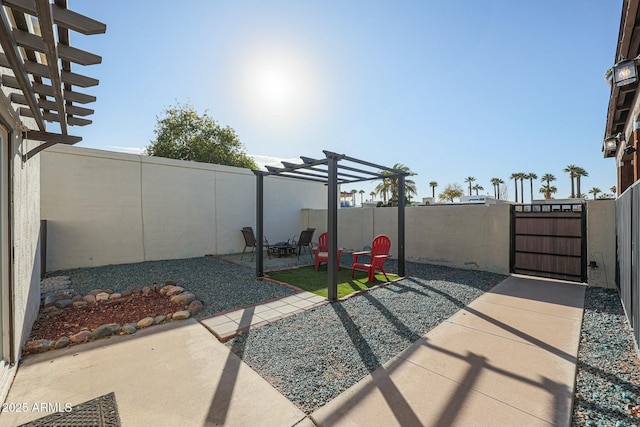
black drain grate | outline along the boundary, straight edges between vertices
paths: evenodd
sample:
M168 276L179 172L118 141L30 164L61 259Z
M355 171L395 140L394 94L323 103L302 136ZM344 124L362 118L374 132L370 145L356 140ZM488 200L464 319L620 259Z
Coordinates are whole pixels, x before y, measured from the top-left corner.
M49 415L22 425L18 427L120 427L121 425L114 393L112 392L72 407L69 412L61 412Z

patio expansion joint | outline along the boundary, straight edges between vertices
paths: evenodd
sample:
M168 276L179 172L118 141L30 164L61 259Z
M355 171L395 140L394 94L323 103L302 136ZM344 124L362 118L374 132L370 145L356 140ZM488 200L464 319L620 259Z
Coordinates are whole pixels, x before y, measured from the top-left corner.
M472 327L468 325L457 323L449 319L445 321L445 322L460 328L464 328L471 331L477 332L504 340L506 340L516 344L523 345L535 348L543 349L540 345L530 342L525 342L521 339L513 338L491 332L481 329ZM562 358L566 353L566 352L560 349L555 350L549 349L544 349L547 351L550 353ZM577 362L577 355L571 355L575 359L574 363ZM553 346L550 343L549 346Z
M507 304L504 304L492 301L483 300L482 303L489 304L501 307L507 307L516 310L520 310L524 311L538 315L564 319L571 320L577 320L582 321L582 315L579 316L579 319L575 317L567 316L560 315L527 308L515 306ZM582 309L579 310L582 311Z

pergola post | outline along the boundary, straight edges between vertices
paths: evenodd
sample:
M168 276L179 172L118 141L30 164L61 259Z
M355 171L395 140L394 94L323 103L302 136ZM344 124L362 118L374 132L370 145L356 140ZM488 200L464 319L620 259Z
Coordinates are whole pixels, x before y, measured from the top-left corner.
M263 207L264 199L264 174L258 171L254 171L257 179L256 196L256 264L256 277L260 278L264 277L263 243L264 230L263 227L263 215L264 211Z
M405 276L405 176L401 174L398 178L398 229L397 233L398 243L398 275L401 277Z
M337 178L338 166L338 159L335 155L327 154L328 190L328 210L327 214L328 250L328 260L327 264L328 282L328 299L331 301L337 301L337 276L339 264L337 257L338 251L337 226L338 204L338 182Z

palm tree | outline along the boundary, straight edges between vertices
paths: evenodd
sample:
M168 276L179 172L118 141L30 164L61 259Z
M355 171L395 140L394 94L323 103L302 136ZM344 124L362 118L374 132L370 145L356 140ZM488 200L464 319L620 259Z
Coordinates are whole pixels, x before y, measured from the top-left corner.
M515 188L515 201L517 204L518 200L518 185L519 174L517 173L512 173L510 177L510 179L512 179L514 180Z
M491 180L490 181L493 187L494 191L494 198L499 199L499 186L502 180L498 178L491 178Z
M576 185L577 193L576 197L583 197L582 193L581 192L581 177L588 177L588 173L586 170L581 167L577 167L575 172L576 180Z
M522 172L518 173L518 175L520 181L520 195L521 203L524 203L524 194L523 183L525 178L526 180L526 174Z
M432 196L435 200L435 189L438 185L439 184L435 181L431 181L429 184L429 185L432 189Z
M363 196L365 193L365 191L361 189L359 192L359 193L361 197L361 207L363 204Z
M369 193L371 197L371 201L373 201L375 196L376 196L376 192L374 191L373 191Z
M390 183L388 178L386 176L385 178L381 178L381 181L374 189L376 193L377 194L381 195L383 199L383 204L387 205L387 195L390 187Z
M568 173L570 174L571 182L571 193L570 198L575 198L575 174L578 167L572 164L569 164L564 170L563 168L563 172Z
M533 201L533 181L534 179L538 179L538 176L534 173L527 173L529 174L525 174L525 179L529 179L530 181L530 188L531 200L531 204Z
M597 194L602 193L602 192L603 191L596 187L594 187L588 191L591 194L593 194L593 199L596 200L597 198Z
M358 192L358 190L354 189L353 188L350 192L352 195L352 200L354 208L356 204L356 198L355 200L356 195Z
M610 191L611 191L614 197L617 193L617 188L616 186L612 186L611 188L610 186Z
M553 174L547 173L546 174L542 176L541 181L546 183L547 185L551 184L549 183L556 180L556 178Z
M388 189L391 194L391 201L393 206L397 206L398 190L398 186L399 178L390 171L381 171L380 174L388 176L382 179L384 183L385 179L388 183ZM404 191L406 196L410 199L411 195L416 195L417 193L416 185L414 181L405 177L404 182ZM411 174L410 168L400 163L396 163L392 168L400 171L406 172Z
M476 184L471 188L476 191L476 195L478 195L479 191L480 190L484 190L483 186L479 185L480 184Z
M497 187L497 199L500 199L501 197L501 186L506 183L502 179L498 179L496 189ZM504 191L506 191L506 185L504 188Z
M552 198L552 194L554 194L557 192L557 188L548 184L546 184L540 188L539 192L544 194L545 199L550 199Z
M469 176L463 181L467 183L468 183L469 195L470 197L472 194L472 182L473 182L477 179L474 177Z

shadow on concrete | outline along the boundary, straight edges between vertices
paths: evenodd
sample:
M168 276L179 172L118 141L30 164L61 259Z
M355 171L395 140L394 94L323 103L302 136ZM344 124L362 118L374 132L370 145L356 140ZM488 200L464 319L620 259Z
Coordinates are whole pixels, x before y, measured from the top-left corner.
M216 425L224 425L229 411L229 407L233 394L237 380L239 370L242 363L241 359L245 348L244 344L239 344L240 341L234 341L231 350L228 354L222 374L215 388L215 392L206 418L207 422ZM249 307L244 310L240 323L241 324L249 322L253 316L255 307ZM248 332L243 335L247 336L251 333Z

